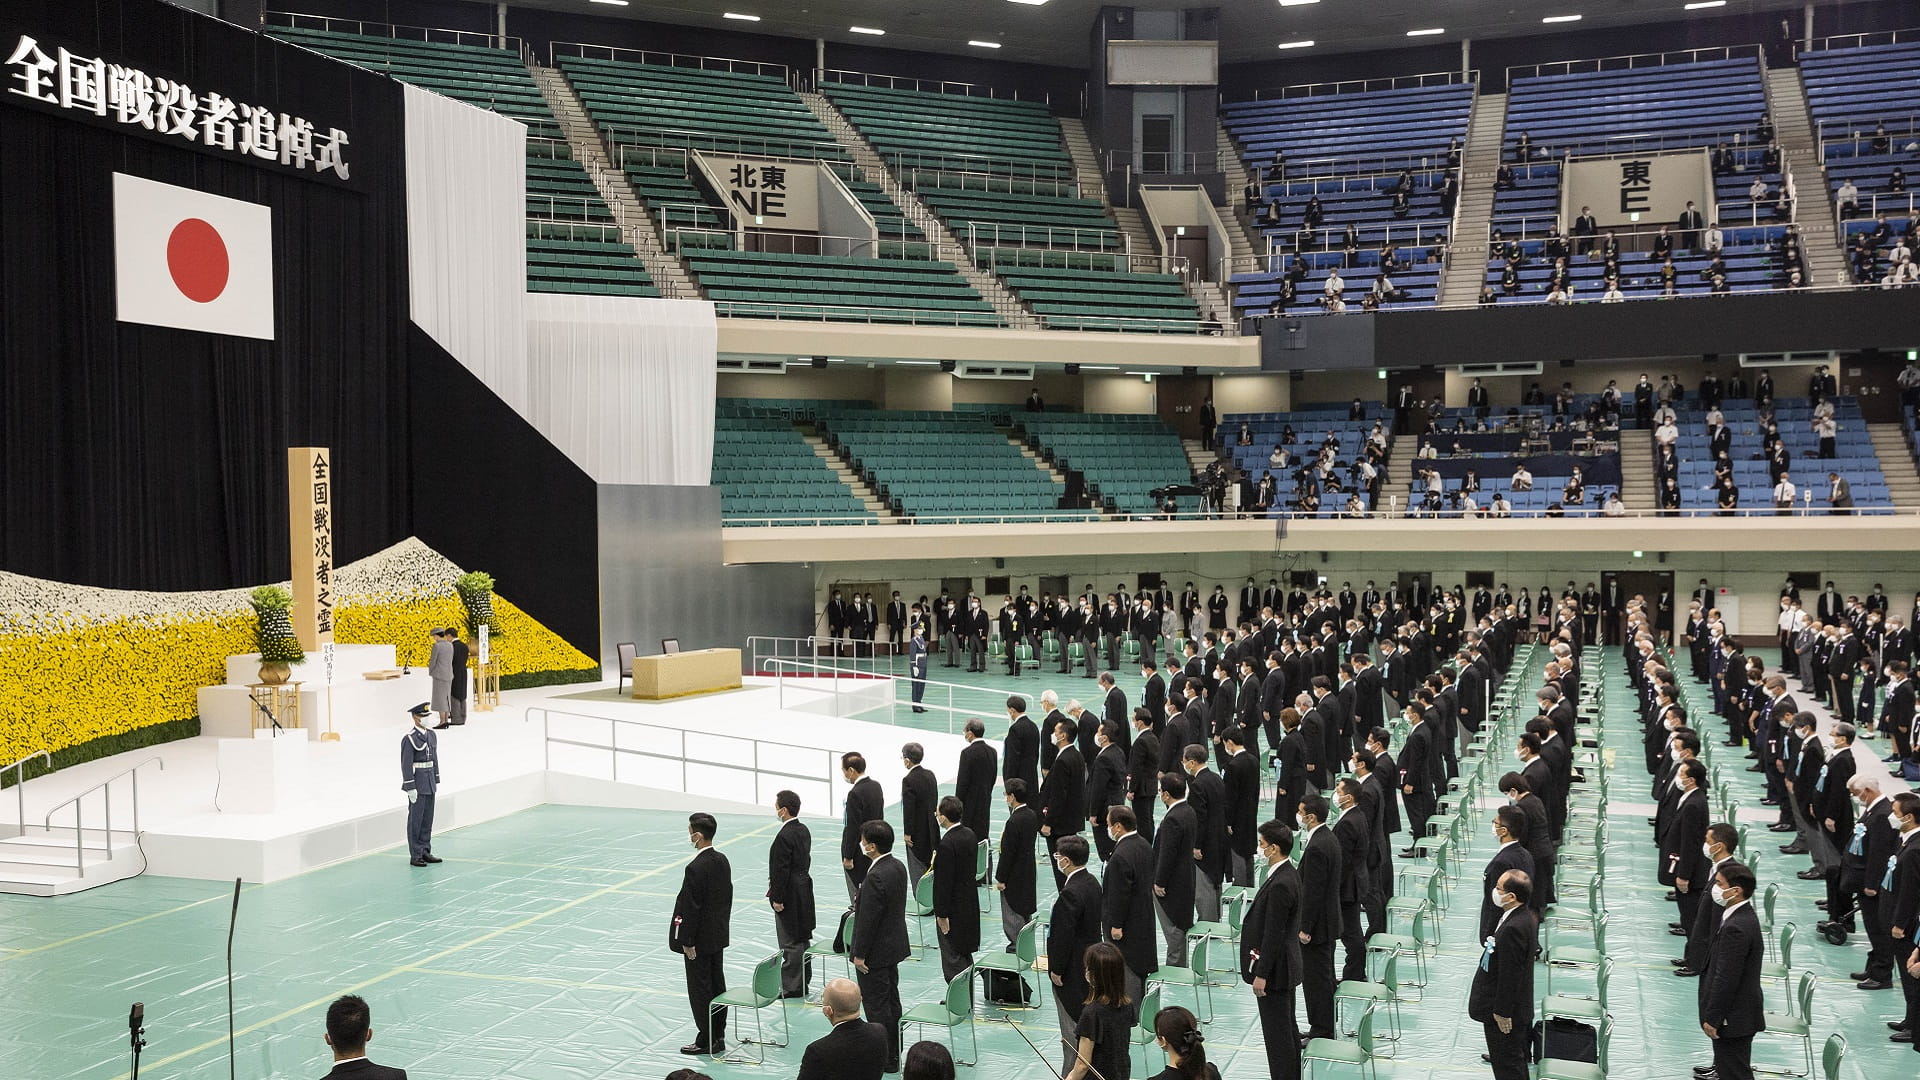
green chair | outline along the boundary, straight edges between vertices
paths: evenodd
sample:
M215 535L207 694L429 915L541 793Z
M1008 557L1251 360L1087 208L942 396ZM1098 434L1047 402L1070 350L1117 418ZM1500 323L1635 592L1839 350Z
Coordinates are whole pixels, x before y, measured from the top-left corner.
M1789 1005L1797 1004L1797 1016L1792 1009L1787 1013L1764 1012L1765 1036L1786 1038L1799 1041L1803 1046L1805 1067L1801 1072L1785 1072L1784 1075L1797 1078L1810 1076L1815 1066L1811 1025L1812 1005L1815 977L1813 971L1801 971L1795 983L1795 990Z
M1250 894L1243 891L1227 897L1227 918L1222 921L1199 921L1185 931L1188 939L1209 938L1226 942L1238 942L1245 911L1251 899ZM1209 971L1238 971L1237 963L1233 968L1208 968Z
M977 971L984 972L1004 971L1017 973L1024 984L1029 973L1035 971L1038 958L1038 928L1041 922L1035 917L1024 924L1016 936L1013 952L988 952L979 954L974 966ZM1002 1010L1033 1009L1038 1005L1018 1006L1001 1005Z
M1839 1080L1841 1068L1848 1051L1848 1042L1839 1032L1829 1036L1824 1045L1822 1057L1822 1070L1824 1080Z
M708 1011L708 1031L713 1029L712 1015L716 1009L733 1008L736 1032L735 1047L753 1046L763 1048L768 1045L785 1048L791 1035L787 1011L781 1007L783 1040L771 1041L765 1039L760 1019L761 1009L780 1006L782 989L782 954L777 951L755 964L749 988L742 990L731 990L721 993L711 1001ZM750 1010L755 1018L755 1038L749 1039L738 1036L738 1016L741 1009ZM764 1064L764 1049L759 1049L753 1058L729 1056L722 1059L734 1063Z
M816 958L822 960L823 966L827 958L837 958L845 966L847 978L853 978L854 974L850 956L844 952L836 951L832 945L836 937L816 935L813 941L804 952L804 962L809 969ZM850 909L843 914L837 938L844 943L852 943L854 928L854 912ZM819 980L823 989L826 981L824 977ZM812 999L817 1003L819 999Z
M1189 965L1185 967L1163 966L1146 977L1146 985L1172 985L1188 987L1194 991L1196 1007L1200 1005L1203 993L1205 1001L1203 1020L1210 1023L1214 1016L1211 995L1211 983L1208 976L1208 960L1214 938L1203 937L1194 942L1189 958Z
M1595 997L1561 994L1549 995L1543 999L1540 1009L1541 1018L1566 1018L1597 1027L1608 1013L1608 990L1613 960L1605 957L1595 973Z
M1328 1038L1316 1038L1309 1041L1302 1052L1302 1065L1308 1078L1313 1075L1311 1062L1324 1061L1359 1067L1366 1075L1377 1080L1376 1041L1374 1034L1374 1015L1379 1002L1372 1002L1367 1005L1358 1022L1356 1039L1352 1041Z
M1417 911L1426 910L1438 927L1445 880L1437 873L1427 877L1425 897L1395 896L1388 900L1385 910L1389 928L1396 915L1405 915L1411 918ZM1440 940L1440 933L1436 928L1435 935L1436 942Z
M1564 1059L1544 1058L1539 1061L1534 1080L1605 1080L1608 1068L1610 1039L1613 1023L1610 1017L1603 1020L1596 1034L1596 1063Z
M977 843L975 875L976 879L990 881L991 853L990 840L983 838ZM982 913L990 912L995 892L989 886L981 889L985 895L981 908Z
M939 1026L948 1030L950 1039L952 1030L963 1024L968 1025L974 1060L960 1060L956 1049L954 1056L958 1065L975 1065L978 1059L977 1034L971 1000L974 967L970 966L948 981L944 998L938 1003L917 1005L902 1016L898 1023L900 1045L907 1046L906 1029L909 1025Z
M1791 989L1792 975L1792 951L1797 932L1797 924L1788 921L1780 929L1777 942L1779 962L1763 962L1761 970L1761 980L1780 980L1783 991Z
M922 874L919 880L915 883L913 896L914 910L908 913L914 926L918 943L915 948L924 951L927 947L925 940L925 924L932 915L933 911L932 893L933 889L933 878L931 872ZM924 958L915 956L916 960Z
M1367 940L1368 957L1377 954L1385 954L1392 958L1410 954L1414 959L1417 979L1408 981L1402 985L1423 989L1427 980L1425 950L1436 943L1429 936L1430 913L1424 907L1414 912L1410 934L1377 933Z
M1547 968L1546 993L1552 995L1552 978L1556 969L1570 968L1584 970L1598 970L1606 958L1605 938L1609 915L1603 911L1592 923L1593 947L1556 945L1546 950L1545 957Z
M1136 1047L1152 1046L1156 1042L1155 1021L1160 1010L1161 988L1156 985L1144 990L1137 1023L1131 1033L1131 1046ZM1142 1076L1152 1071L1147 1050L1142 1057Z
M1398 955L1388 955L1379 983L1360 980L1343 980L1337 985L1334 997L1336 1009L1336 1022L1347 1035L1357 1034L1357 1028L1347 1029L1341 1019L1346 1003L1352 1001L1363 1002L1368 1008L1384 1001L1390 1008L1390 1034L1380 1037L1382 1041L1397 1042L1401 1031L1399 981L1397 975Z

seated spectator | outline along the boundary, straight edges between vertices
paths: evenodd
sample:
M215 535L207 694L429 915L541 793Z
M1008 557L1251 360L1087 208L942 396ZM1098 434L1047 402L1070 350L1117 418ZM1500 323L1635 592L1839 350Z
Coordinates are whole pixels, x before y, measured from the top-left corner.
M1330 270L1323 286L1323 294L1329 298L1338 298L1344 291L1345 284L1337 269Z
M1514 159L1518 162L1527 162L1533 158L1533 148L1529 133L1522 132L1517 139L1514 152Z
M1347 312L1347 306L1341 297L1336 295L1325 298L1323 305L1326 312L1336 314Z
M1317 229L1321 224L1323 217L1323 210L1317 195L1311 196L1303 209L1303 225L1309 229Z
M1563 518L1565 515L1564 508L1560 502L1552 502L1545 510L1543 516L1549 518Z
M1843 182L1836 195L1836 202L1839 215L1844 219L1853 217L1858 211L1858 190L1850 178Z
M1410 170L1403 168L1399 173L1395 180L1388 190L1397 193L1411 193L1414 189L1414 181Z
M1283 425L1281 436L1281 444L1290 446L1296 444L1298 440L1297 435L1290 423Z
M1252 431L1249 423L1243 421L1239 427L1236 442L1238 446L1253 446Z
M1569 505L1581 505L1585 503L1584 485L1579 468L1576 466L1563 489L1562 502Z
M1654 239L1652 250L1652 257L1658 259L1665 259L1669 257L1673 248L1673 238L1670 233L1668 227L1663 225Z
M1488 516L1495 518L1510 518L1512 513L1511 504L1503 493L1495 492L1489 505Z
M1754 141L1763 145L1773 142L1775 137L1775 129L1768 113L1763 112L1756 126Z
M1275 444L1269 458L1270 467L1276 469L1284 469L1289 465L1290 455L1283 446Z
M1517 268L1510 263L1503 271L1501 277L1501 289L1505 296L1517 296L1521 289L1521 282Z
M1702 280L1710 280L1716 276L1724 276L1727 272L1727 265L1724 258L1716 254L1700 273Z
M1265 203L1259 215L1259 224L1264 227L1275 227L1281 224L1282 215L1279 200L1273 200Z
M1617 492L1609 492L1604 499L1602 510L1605 517L1624 517L1626 512L1624 505Z
M1619 244L1616 234L1610 230L1604 235L1600 249L1603 258L1617 262L1619 254Z
M1883 287L1895 287L1913 284L1920 279L1920 267L1916 265L1910 254L1902 248L1903 253L1890 265L1888 273L1882 280Z
M1406 218L1410 212L1410 199L1407 191L1401 190L1394 193L1391 206L1391 211L1396 218Z
M1498 191L1512 190L1515 186L1515 178L1511 166L1503 163L1497 168L1494 189Z
M1606 287L1601 297L1601 303L1617 303L1624 301L1624 295L1620 290L1616 279L1609 279L1606 283Z
M1270 308L1270 314L1281 314L1296 301L1297 297L1294 282L1289 279L1283 279L1281 287Z
M1725 274L1716 274L1712 277L1709 292L1715 295L1725 295L1730 293L1730 286Z
M1869 141L1869 154L1877 156L1889 153L1891 146L1890 138L1883 123L1877 125L1875 130Z
M1406 294L1397 288L1391 278L1384 272L1375 279L1372 294L1378 302L1398 302L1406 299Z
M1366 516L1365 506L1359 494L1355 493L1349 496L1346 505L1346 513L1349 518L1362 518Z
M1716 145L1710 152L1710 165L1715 176L1723 175L1735 171L1735 157L1725 144L1721 143Z
M1510 481L1510 486L1512 490L1520 492L1532 491L1533 477L1523 461L1516 466L1516 467Z
M1373 312L1379 310L1380 302L1378 293L1370 289L1361 298L1360 304L1362 312Z
M1471 493L1461 492L1459 496L1459 508L1463 516L1472 517L1482 517L1482 511L1477 501Z
M1790 270L1783 287L1789 289L1800 289L1805 287L1802 272L1798 269Z
M1258 209L1263 199L1263 186L1256 180L1250 180L1243 189L1244 208L1249 215L1253 215Z
M1566 239L1556 228L1550 229L1543 241L1543 254L1548 260L1562 261L1568 254L1568 244Z
M1274 181L1283 181L1285 177L1285 159L1284 150L1276 148L1267 169L1267 179Z
M1677 269L1670 258L1665 258L1657 274L1662 284L1670 289L1677 284Z
M1556 284L1551 286L1546 298L1546 303L1553 305L1563 305L1571 303L1571 293L1570 286L1564 286Z
M1671 446L1677 443L1678 433L1677 426L1670 420L1656 426L1653 435L1656 445L1665 446Z
M1710 223L1703 237L1703 247L1709 253L1716 256L1720 254L1724 245L1724 234L1717 221Z
M1903 168L1896 164L1892 169L1888 181L1888 190L1892 193L1903 193L1905 189L1905 178Z
M1484 286L1477 302L1482 306L1492 305L1497 303L1498 297L1491 286Z
M1764 178L1757 176L1748 190L1749 200L1757 206L1767 201L1770 189Z

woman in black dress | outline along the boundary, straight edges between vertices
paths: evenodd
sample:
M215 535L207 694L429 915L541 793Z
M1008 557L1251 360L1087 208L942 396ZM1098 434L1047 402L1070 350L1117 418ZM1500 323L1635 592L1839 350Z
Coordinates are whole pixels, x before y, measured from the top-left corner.
M1154 1076L1152 1080L1221 1080L1219 1070L1207 1061L1203 1037L1197 1020L1189 1010L1176 1006L1162 1008L1155 1020L1156 1043L1168 1056L1168 1068Z
M1101 942L1088 947L1085 954L1087 997L1076 1028L1077 1046L1075 1065L1063 1080L1087 1080L1095 1070L1103 1080L1131 1080L1131 1031L1136 1019L1136 1007L1127 994L1125 961L1118 947L1109 942Z

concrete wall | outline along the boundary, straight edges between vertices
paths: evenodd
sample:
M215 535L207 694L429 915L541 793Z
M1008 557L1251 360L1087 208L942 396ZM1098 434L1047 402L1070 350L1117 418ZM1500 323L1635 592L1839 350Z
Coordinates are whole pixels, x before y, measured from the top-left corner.
M1215 407L1220 415L1251 412L1276 412L1289 410L1292 397L1292 384L1288 376L1281 374L1261 374L1257 375L1226 375L1213 377L1213 395Z
M1122 375L1101 374L1085 376L1083 382L1083 411L1089 413L1152 414L1158 410L1154 383L1138 375Z

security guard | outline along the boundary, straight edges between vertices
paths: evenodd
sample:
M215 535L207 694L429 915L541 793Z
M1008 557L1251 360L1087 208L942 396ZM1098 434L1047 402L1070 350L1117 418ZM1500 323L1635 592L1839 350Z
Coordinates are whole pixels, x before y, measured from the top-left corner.
M409 709L414 726L402 738L400 749L400 767L402 775L402 789L408 800L407 842L412 866L418 867L443 862L430 851L435 795L440 778L436 733L424 723L431 711L428 703L423 702Z

